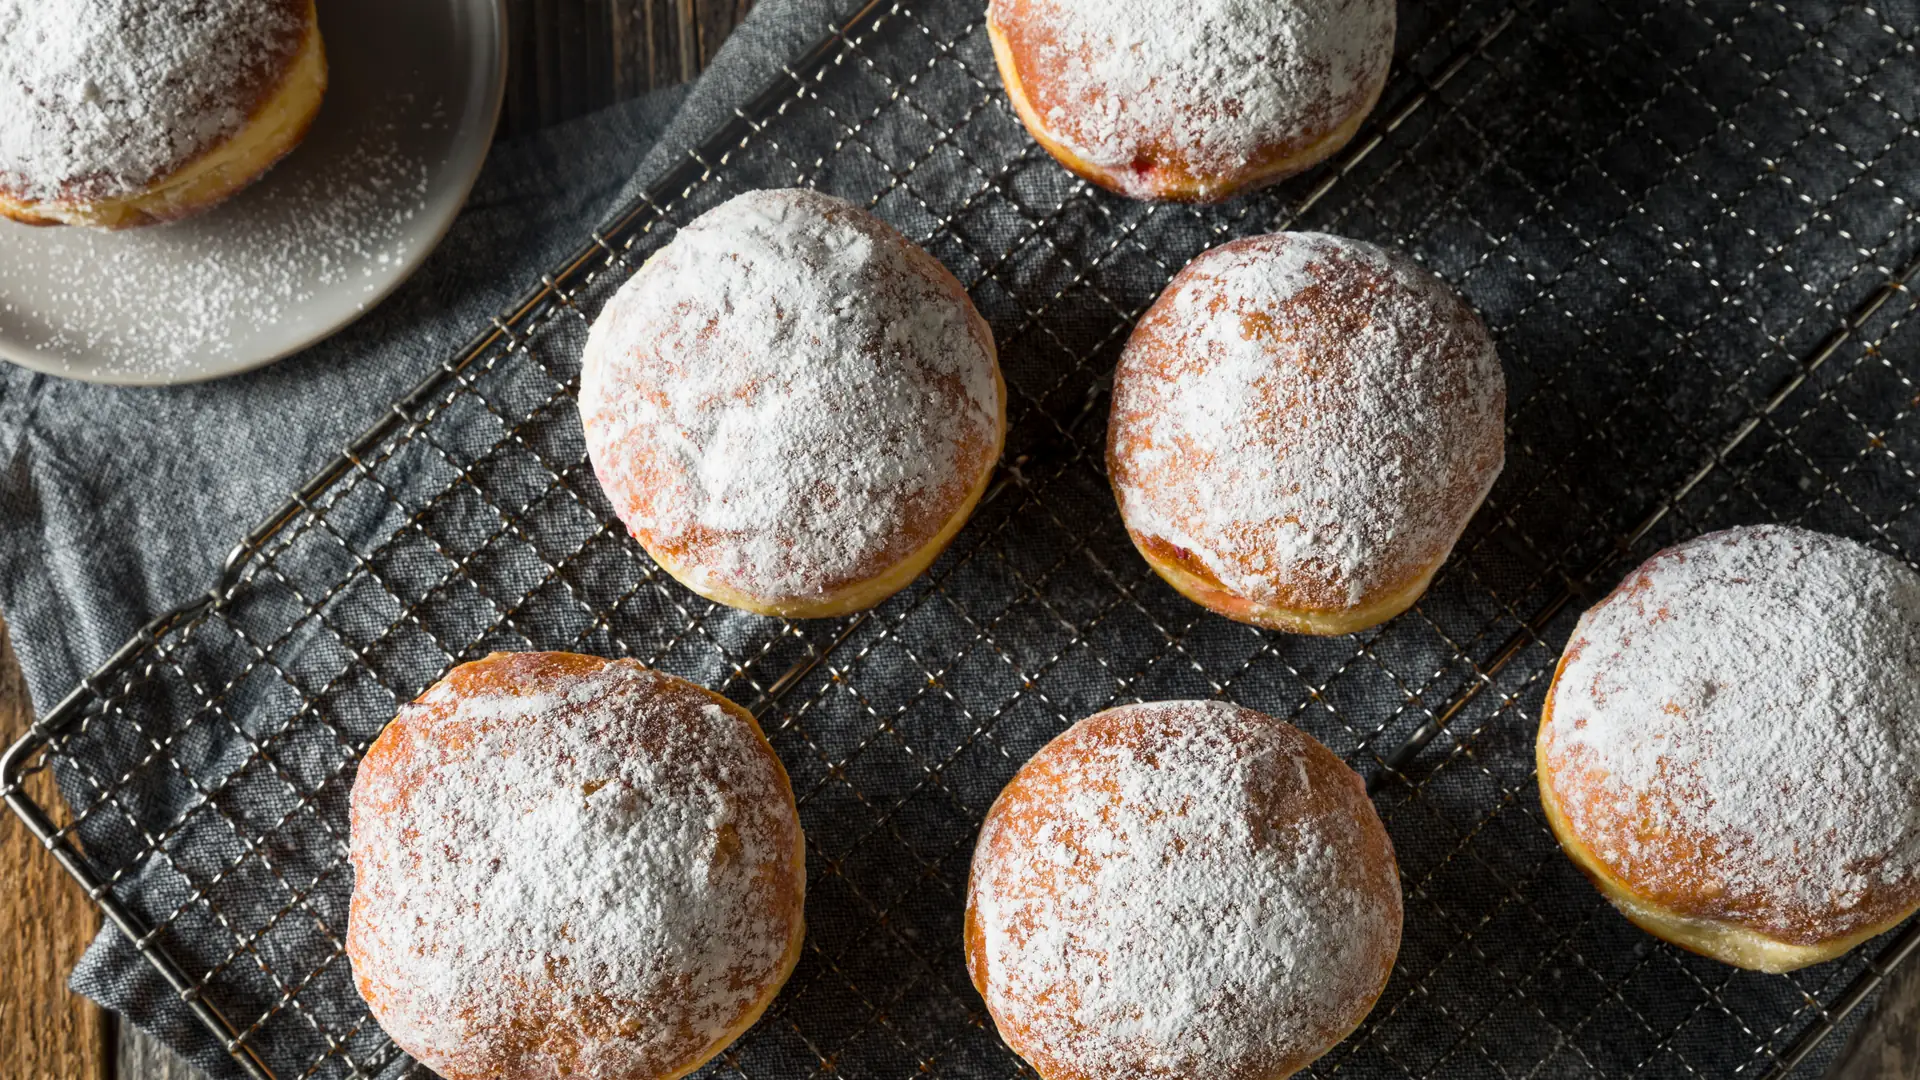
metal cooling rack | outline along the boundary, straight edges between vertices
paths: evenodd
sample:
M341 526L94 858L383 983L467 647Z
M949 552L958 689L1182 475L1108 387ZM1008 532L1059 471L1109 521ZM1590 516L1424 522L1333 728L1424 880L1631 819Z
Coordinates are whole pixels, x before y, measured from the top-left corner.
M8 753L0 775L8 801L251 1076L370 1076L411 1068L360 1006L344 960L346 797L356 759L393 712L455 663L496 649L561 648L640 658L750 703L792 773L809 842L809 940L801 966L768 1017L701 1075L984 1078L1032 1075L1000 1042L964 974L959 943L964 879L978 817L1021 761L1072 720L1126 699L1222 695L1293 720L1365 774L1398 849L1408 902L1405 947L1370 1021L1312 1070L1373 1076L1778 1075L1794 1070L1920 941L1916 927L1791 977L1743 973L1658 944L1620 919L1556 850L1534 799L1530 735L1552 667L1578 609L1656 547L1714 527L1766 519L1806 523L1920 560L1920 348L1912 324L1920 165L1915 4L1442 0L1405 7L1395 75L1371 124L1333 165L1219 210L1133 204L1079 185L1026 140L1003 101L976 3L872 3L810 52L576 255L407 397L239 547L209 596L150 625ZM748 616L700 601L664 576L616 526L586 464L572 398L583 331L605 297L681 223L743 189L808 184L869 204L953 268L996 329L1012 401L1008 464L976 518L923 580L865 617L802 625ZM1260 632L1201 613L1152 577L1127 543L1102 472L1104 379L1133 319L1184 260L1227 237L1288 227L1326 229L1400 244L1459 287L1487 317L1509 373L1511 424L1508 470L1425 601L1384 628L1332 641ZM21 781L51 768L72 809L35 806Z

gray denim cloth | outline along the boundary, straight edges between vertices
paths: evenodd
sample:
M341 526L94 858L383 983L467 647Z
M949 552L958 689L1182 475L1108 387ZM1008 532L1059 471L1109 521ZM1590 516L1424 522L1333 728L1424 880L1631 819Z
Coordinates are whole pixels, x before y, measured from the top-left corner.
M1364 657L1302 639L1262 647L1223 619L1200 620L1138 565L1096 468L1059 453L1046 422L1072 416L1086 396L1067 358L1111 362L1114 312L1139 309L1196 242L1196 219L1115 199L1082 200L997 103L961 138L937 144L920 116L826 86L820 105L864 126L845 146L784 145L832 190L873 191L913 169L877 208L955 268L997 330L1007 382L1032 407L1010 440L1046 504L1018 503L1020 488L970 525L956 579L916 617L859 639L836 662L852 691L816 694L772 735L800 790L826 792L803 810L811 842L837 862L809 888L811 934L832 944L832 963L810 955L789 993L806 1022L851 1046L842 1075L910 1075L918 1064L896 1041L941 1047L944 1076L1013 1074L958 969L954 886L978 810L1052 729L1116 697L1200 696L1222 678L1235 696L1337 734L1334 707L1362 724L1342 753L1374 722L1397 738L1469 676L1418 636L1450 633L1484 657L1512 627L1473 576L1524 581L1544 537L1554 553L1604 548L1695 467L1710 437L1730 428L1826 330L1828 311L1781 328L1725 319L1673 350L1667 328L1709 321L1692 303L1716 290L1690 276L1739 272L1757 257L1705 200L1676 198L1691 182L1731 190L1782 158L1813 191L1853 191L1849 161L1796 160L1798 122L1756 70L1808 53L1792 25L1733 3L1726 55L1699 45L1693 12L1651 12L1624 35L1600 3L1581 3L1533 50L1532 26L1560 18L1553 4L1526 7L1492 63L1480 61L1325 200L1308 224L1415 243L1435 270L1459 280L1505 338L1516 452L1434 607L1367 638ZM608 213L669 168L851 7L821 0L762 0L699 84L498 149L468 211L430 264L407 287L338 338L262 372L210 385L153 391L106 390L8 370L0 384L0 592L38 707L46 710L153 613L204 592L231 544ZM1540 1077L1624 1071L1669 1049L1639 1045L1653 1028L1705 1014L1673 1052L1725 1073L1767 1038L1718 1015L1713 998L1760 985L1705 962L1656 953L1650 940L1605 909L1524 812L1490 813L1523 800L1530 760L1527 719L1543 687L1516 667L1468 713L1426 759L1454 762L1418 801L1390 786L1380 795L1410 888L1403 968L1425 983L1391 993L1404 1007L1396 1042L1341 1066L1364 1075L1419 1074L1463 1043L1455 1013L1520 1055L1571 1030L1573 1049L1539 1051ZM222 1077L236 1068L124 941L105 932L77 968L73 983ZM1459 21L1403 4L1403 40L1436 42L1409 60L1428 79L1505 6L1466 1ZM1816 233L1789 237L1794 265L1849 311L1878 281L1848 253L1826 254ZM748 1037L747 1076L801 1076L816 1066L790 1015ZM766 638L766 621L718 611L701 628L718 647L679 661L683 674L720 684L728 651ZM1708 485L1642 546L1761 514ZM946 123L993 91L991 59L967 55L970 83L914 88ZM1688 167L1727 172L1677 183L1663 173L1668 149L1713 129L1704 112L1740 118L1739 137L1690 152ZM1635 81L1628 67L1681 71L1697 47L1719 64L1689 77L1717 95L1704 106ZM954 806L913 801L913 744L959 749L941 781ZM1541 94L1573 93L1588 113L1548 111L1485 73L1513 69L1543 80ZM1584 130L1640 133L1638 107L1676 110L1655 136L1562 153ZM1550 51L1626 41L1658 61L1583 66ZM936 231L930 222L987 174L1028 205L967 204ZM1799 279L1749 281L1756 308L1800 311ZM356 537L393 529L390 507L346 507L331 522ZM1585 952L1539 965L1535 939L1579 921ZM1796 90L1823 110L1846 83L1809 59ZM862 996L927 955L938 971L905 987L930 999ZM1671 261L1645 222L1726 245ZM908 844L860 845L889 829L938 838L949 857L933 866ZM1219 233L1257 231L1276 202L1244 201ZM1474 131L1539 127L1536 138L1481 153ZM1804 427L1782 427L1753 440L1787 458ZM562 322L547 339L556 355L577 350L583 327ZM1801 1005L1788 983L1764 983L1776 1018ZM1455 187L1472 190L1473 213L1433 218ZM914 17L971 19L980 5L934 4ZM1407 672L1428 700L1410 705L1382 672ZM1124 240L1091 255L1075 245L1118 224ZM938 53L910 30L892 39L909 59ZM778 135L830 137L816 112ZM975 742L976 718L1010 716L994 739ZM140 811L167 818L170 795L148 792ZM890 807L871 818L849 775ZM1759 205L1782 234L1799 210ZM948 662L933 679L913 650ZM1585 321L1563 325L1555 309L1577 305ZM1609 444L1582 435L1601 417ZM1545 596L1511 591L1530 613ZM1846 517L1807 519L1859 533ZM882 739L868 718L899 719ZM1512 880L1536 891L1511 904ZM1470 1045L1453 1065L1481 1066Z

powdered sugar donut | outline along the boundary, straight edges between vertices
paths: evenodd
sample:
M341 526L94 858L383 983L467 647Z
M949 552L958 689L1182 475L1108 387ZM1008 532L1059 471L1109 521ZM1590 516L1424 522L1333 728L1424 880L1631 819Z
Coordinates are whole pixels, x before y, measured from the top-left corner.
M716 694L632 662L561 653L498 654L459 667L394 717L363 759L351 793L351 857L356 873L346 944L357 987L377 1020L399 1046L449 1080L544 1080L565 1076L644 1080L680 1077L722 1050L757 1019L792 972L803 938L804 854L788 777L749 714Z
M1783 972L1836 956L1920 910L1920 575L1899 561L1846 540L1795 528L1764 525L1710 534L1660 552L1631 574L1575 627L1544 706L1536 747L1541 798L1549 823L1566 852L1626 917L1665 940L1740 967Z
M582 365L580 404L590 458L614 509L656 562L688 587L711 599L751 611L795 617L829 616L870 607L903 587L930 564L964 523L990 480L1005 437L1005 397L990 331L950 272L879 219L841 200L809 191L775 190L746 193L701 216L654 255L609 303L592 328Z
M1380 97L1391 61L1396 27L1395 3L1387 0L991 0L987 28L1010 100L1032 137L1068 168L1091 182L1136 198L1212 201L1289 176L1322 161L1348 142Z
M1392 845L1356 774L1322 745L1285 722L1226 703L1191 701L1127 706L1096 714L1070 727L1023 766L989 809L974 853L965 926L966 964L1004 1039L1047 1080L1279 1080L1320 1056L1360 1024L1384 988L1397 953L1403 912Z
M117 228L172 220L212 206L256 179L302 140L326 92L327 70L313 0L0 0L0 215L33 224L79 224Z
M1445 284L1407 259L1370 244L1323 234L1281 233L1235 241L1202 254L1178 274L1137 326L1116 369L1108 446L1109 473L1128 532L1145 558L1176 589L1209 609L1241 621L1299 633L1336 634L1362 629L1397 615L1420 598L1504 465L1505 380L1482 323Z

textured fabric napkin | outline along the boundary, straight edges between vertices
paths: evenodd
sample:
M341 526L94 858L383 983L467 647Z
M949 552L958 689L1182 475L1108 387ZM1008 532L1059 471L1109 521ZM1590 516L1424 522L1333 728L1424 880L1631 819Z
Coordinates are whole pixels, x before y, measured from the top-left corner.
M230 547L385 409L664 168L826 28L841 4L816 0L765 0L735 33L697 86L668 89L539 134L496 144L468 205L441 246L415 276L378 308L330 340L260 371L209 383L162 389L127 389L84 384L0 364L0 599L38 712L51 707L151 617L210 588ZM71 985L162 1039L211 1076L240 1075L232 1060L115 930L106 928L74 971Z

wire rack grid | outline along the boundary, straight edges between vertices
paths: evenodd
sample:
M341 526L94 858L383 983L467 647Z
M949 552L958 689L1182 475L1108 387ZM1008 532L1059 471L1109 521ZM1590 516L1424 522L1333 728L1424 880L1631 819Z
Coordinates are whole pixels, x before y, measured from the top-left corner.
M978 5L874 1L830 35L245 539L208 597L157 620L42 720L0 763L7 800L250 1076L389 1076L415 1069L364 1012L344 960L346 797L358 756L395 710L456 663L496 649L559 648L635 657L751 703L792 775L808 839L810 936L801 965L769 1015L702 1076L1029 1077L996 1036L959 958L963 885L978 818L1021 761L1073 720L1118 701L1225 696L1301 724L1366 776L1401 857L1408 925L1395 976L1368 1022L1312 1071L1389 1077L1785 1075L1804 1062L1920 940L1915 928L1790 977L1743 973L1658 944L1617 917L1557 852L1532 791L1531 725L1575 613L1633 562L1675 539L1740 521L1799 521L1920 560L1920 354L1908 285L1920 247L1915 4L1440 0L1404 5L1395 73L1374 119L1333 164L1223 209L1133 204L1079 184L1028 142L1001 96ZM585 326L607 297L679 225L743 189L811 185L870 205L955 270L995 329L1011 399L1007 464L973 521L924 578L868 615L816 623L778 622L717 608L678 587L623 534L590 476L572 400ZM1101 453L1105 378L1133 320L1185 260L1226 238L1294 226L1395 242L1459 287L1486 316L1507 367L1510 413L1508 470L1424 601L1385 627L1337 640L1264 633L1202 613L1161 584L1130 549L1107 489ZM36 806L21 784L49 769L69 806Z

